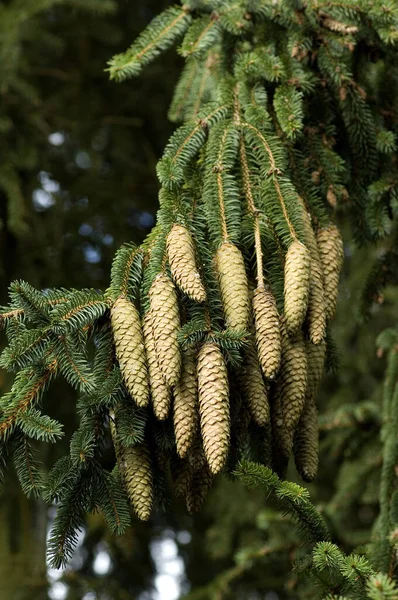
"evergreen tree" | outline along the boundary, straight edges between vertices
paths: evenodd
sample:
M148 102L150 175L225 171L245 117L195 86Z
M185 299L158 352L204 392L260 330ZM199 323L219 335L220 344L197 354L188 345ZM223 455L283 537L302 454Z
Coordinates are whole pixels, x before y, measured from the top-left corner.
M9 342L1 357L1 367L16 374L12 388L1 400L0 434L3 467L13 462L23 490L58 504L49 546L52 564L58 568L71 557L86 514L100 509L113 533L123 533L130 523L129 503L141 519L149 518L153 505L164 506L171 490L184 497L189 512L200 510L218 472L271 493L277 507L296 520L305 545L300 548L294 535L283 536L283 527L260 548L249 548L239 554L238 563L191 597L227 597L232 581L250 572L256 562L295 552L298 597L331 598L396 598L395 493L397 383L397 331L389 328L378 338L378 347L388 357L381 403L345 404L321 418L322 443L335 453L349 452L337 478L336 495L320 514L310 500L308 490L285 478L291 455L304 482L314 480L318 465L317 391L324 366L332 370L337 360L329 325L335 314L344 249L337 223L350 224L358 244L380 243L383 249L364 288L361 311L367 317L388 286L396 283L396 209L395 186L398 8L387 2L282 2L205 0L169 7L149 25L127 52L115 56L108 66L111 78L119 81L139 74L146 65L181 38L180 53L186 60L170 109L171 120L183 123L172 136L156 169L161 186L156 227L139 247L129 242L116 251L109 289L38 289L20 279L10 285L10 303L1 312ZM62 377L80 394L77 406L80 422L70 440L69 453L59 459L46 477L34 458L36 442L55 443L63 434L61 423L44 411L43 398L55 379ZM358 501L359 483L373 479L380 475L379 515L367 546L341 540L345 505ZM113 470L103 461L104 451L112 441L116 458ZM375 460L379 428L382 434L382 466ZM363 435L350 435L365 423Z

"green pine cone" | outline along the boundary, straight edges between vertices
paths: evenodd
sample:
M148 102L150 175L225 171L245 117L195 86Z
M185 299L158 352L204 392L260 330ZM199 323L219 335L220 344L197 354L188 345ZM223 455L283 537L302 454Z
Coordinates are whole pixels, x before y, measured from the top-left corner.
M142 328L139 314L133 303L126 299L121 297L116 300L111 309L111 320L116 352L117 357L126 387L137 405L143 407L147 405L149 401L149 391L147 365Z
M311 268L311 274L307 316L308 330L310 339L313 344L319 344L324 340L326 332L326 311L322 265L320 259L319 252L314 232L311 223L310 217L303 204L303 219L305 242L310 254Z
M182 458L186 456L192 445L198 426L198 394L196 364L195 356L192 351L187 351L182 353L182 370L180 379L174 390L173 419L177 451L178 455Z
M270 409L267 389L263 379L257 355L254 346L250 345L245 354L242 365L239 372L239 381L242 392L254 420L259 426L264 426L269 422L270 416Z
M163 376L158 363L155 346L152 324L152 313L150 309L143 318L143 328L145 345L148 362L149 381L154 414L160 420L165 420L169 413L171 401L171 392Z
M161 273L154 280L150 289L149 294L152 317L152 328L157 358L159 367L167 384L171 387L175 386L179 380L181 368L181 358L177 335L180 327L180 323L179 310L175 286L166 274Z
M316 395L319 383L321 379L323 371L326 353L326 343L323 341L320 345L315 345L310 342L306 343L308 371L308 381L306 395L305 406L296 431L294 441L294 451L296 466L299 473L305 482L309 482L314 480L316 476L318 467L318 416L316 404Z
M320 259L323 271L323 279L325 295L325 303L326 315L328 319L332 319L335 315L338 298L339 276L343 264L344 254L343 244L338 228L332 225L324 229L319 230L316 237Z
M282 331L282 357L281 368L278 377L275 392L273 415L274 430L285 457L289 458L293 446L294 434L302 413L305 403L308 379L307 364L307 355L305 343L301 333L294 338L289 338L283 326Z
M221 471L225 464L229 448L230 432L230 423L228 377L224 358L217 344L207 342L201 348L198 355L198 380L200 424L204 447L205 455L211 471L215 474Z
M314 399L310 397L306 401L294 439L293 451L297 470L303 480L309 483L315 479L318 469L319 456L318 452L318 440L319 436L318 429L318 413Z
M285 284L284 313L287 331L290 335L294 335L299 332L303 324L308 308L308 303L310 286L311 266L311 261L309 252L305 246L296 239L290 246L286 256L285 267L284 286Z
M296 467L298 472L305 482L310 482L315 479L317 472L319 459L318 450L318 440L319 436L318 427L318 413L314 398L309 396L306 401L304 409L295 435L293 448L294 452Z
M255 321L256 342L259 360L264 375L269 379L274 379L278 372L280 366L281 354L281 337L279 316L275 300L271 291L263 288L258 288L254 291L253 300L253 309Z
M249 302L248 283L243 256L239 249L234 245L228 242L224 242L217 251L216 256L216 265L219 279L221 295L224 309L227 328L234 330L245 330L248 326L250 305Z
M176 283L189 297L198 302L204 302L206 298L206 292L201 280L197 267L195 257L195 252L192 237L188 229L182 225L174 224L167 238L167 253L171 271L173 278Z
M153 479L150 456L149 450L145 444L140 444L133 447L123 449L124 461L124 477L128 496L137 515L141 520L146 521L149 519L152 509L153 503Z

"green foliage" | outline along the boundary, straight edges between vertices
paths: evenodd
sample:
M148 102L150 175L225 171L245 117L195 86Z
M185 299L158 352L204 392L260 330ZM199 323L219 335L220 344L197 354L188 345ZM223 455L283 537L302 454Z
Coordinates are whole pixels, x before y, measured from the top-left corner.
M167 9L160 15L154 19L150 25L139 37L127 52L115 56L109 63L109 71L112 78L119 81L131 76L139 74L143 67L152 61L163 51L172 45L185 31L191 22L191 18L188 12L183 8L174 6Z
M268 468L255 463L243 462L238 465L235 474L247 485L256 487L262 486L275 495L283 511L290 513L297 522L298 527L301 533L308 535L311 539L316 541L329 539L329 533L323 520L309 500L309 492L304 488L292 482L280 480L277 475Z
M149 286L166 264L166 238L174 221L186 225L192 234L208 299L200 307L180 293L179 300L183 322L178 337L182 348L195 348L206 340L218 343L230 367L239 368L249 333L226 331L213 263L214 252L222 240L230 240L243 250L248 272L256 270L252 259L257 221L266 278L282 311L284 257L293 239L305 240L301 197L316 229L329 225L333 213L351 222L359 242L381 242L381 251L363 293L363 313L369 317L387 287L398 283L397 264L396 97L398 77L396 73L397 9L393 2L274 2L192 1L165 9L126 52L113 57L108 70L117 82L134 75L182 37L179 53L187 60L169 112L172 120L183 124L172 136L156 170L162 187L157 225L141 247L125 243L114 257L110 286L104 294L96 289L50 289L42 292L22 280L10 285L10 305L0 312L9 342L1 357L1 367L17 373L12 388L0 401L1 467L12 457L24 493L57 502L57 514L48 546L53 567L63 566L72 555L87 513L101 509L112 532L121 534L130 524L128 503L119 468L104 466L103 455L110 438L110 428L116 426L115 444L127 449L148 439L147 431L155 431L149 449L156 462L158 504L164 502L163 454L175 451L171 423L157 424L151 411L136 407L128 396L116 361L108 310L120 295L134 301L142 315L147 311ZM333 456L345 456L344 463L335 479L337 489L321 514L310 501L309 491L291 481L281 481L264 463L266 430L250 425L250 444L241 452L258 462L241 461L233 474L249 486L262 489L272 496L281 510L295 520L306 546L295 572L308 575L318 594L330 599L397 598L396 584L387 575L395 564L397 509L394 468L398 460L396 434L398 419L396 331L388 330L380 339L379 348L389 356L384 389L382 419L377 398L355 404L351 401L329 411L320 419L324 445ZM46 478L35 457L36 442L56 442L63 434L62 424L45 413L43 396L54 379L61 377L80 394L78 408L80 423L70 438L69 455L59 459ZM371 434L382 428L382 468L379 500L372 500L381 509L367 552L346 550L344 535L338 546L330 541L362 494L361 483L369 484L380 463L380 448ZM291 550L277 541L259 549L245 546L236 558L236 563L199 597L218 597L229 593L231 582L250 573L258 561ZM8 227L15 236L23 236L26 230L24 203L18 168L33 158L26 155L1 166L0 185L8 199ZM35 101L35 89L11 78L9 85L21 95ZM82 6L112 11L114 3L84 1ZM335 364L333 343L328 339L328 366ZM29 16L55 2L33 3ZM247 156L247 182L242 171L242 147ZM239 392L232 390L233 410L238 411ZM6 119L2 119L0 129L10 127Z

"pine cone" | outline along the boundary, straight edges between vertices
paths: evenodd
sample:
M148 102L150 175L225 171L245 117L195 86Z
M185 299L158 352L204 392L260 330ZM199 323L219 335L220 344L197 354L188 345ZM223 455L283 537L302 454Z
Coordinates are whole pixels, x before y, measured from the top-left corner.
M148 376L144 342L139 313L133 303L124 298L118 298L111 308L111 320L116 351L116 353L124 381L129 392L138 406L144 407L148 404L149 396Z
M162 273L155 278L149 291L150 303L152 314L152 327L158 363L163 376L170 387L176 385L179 379L181 368L181 356L177 336L180 325L179 311L177 297L175 287L166 274Z
M187 228L176 223L172 228L167 238L167 248L168 258L173 278L176 283L189 297L198 302L204 302L206 298L206 292L199 275L196 264L194 247L191 235Z
M228 452L230 436L230 424L228 382L227 370L223 356L218 346L208 342L201 347L198 356L198 379L200 422L205 454L211 471L215 474L221 471L224 466Z
M216 263L227 327L233 330L244 330L248 327L249 313L249 304L248 283L243 256L239 249L231 243L224 242L217 251L216 256Z
M252 420L252 416L248 406L244 403L241 407L238 414L232 422L231 435L235 447L241 450L243 446L247 443L249 435L249 427Z
M296 239L290 246L286 256L285 267L285 298L284 305L286 324L289 335L295 335L299 331L304 321L308 307L309 290L310 286L311 264L309 252L305 246Z
M175 494L177 498L186 498L188 491L190 487L193 476L193 466L190 461L188 456L187 458L181 459L178 458L171 462L171 468L174 490Z
M265 378L274 379L280 367L281 351L281 338L279 317L274 297L270 291L263 288L257 288L254 293L253 300L253 308L255 320L256 341L259 359Z
M143 318L143 328L145 345L148 362L149 379L154 413L159 420L163 420L167 418L169 412L171 401L171 395L170 390L164 379L158 364L153 333L152 322L152 313L150 309Z
M271 411L272 433L272 467L281 478L284 478L286 471L293 443L293 439L292 432L284 426L284 422L282 398L282 393L277 381L271 388Z
M140 444L133 447L123 449L124 459L124 475L128 496L137 515L141 520L145 521L149 519L151 513L153 502L153 480L149 450L145 444Z
M318 429L318 415L315 401L310 395L306 401L302 416L301 416L294 440L294 452L296 467L298 472L305 482L310 482L314 480L317 473L319 457L318 454L318 440L319 436Z
M270 415L270 410L268 396L268 392L263 379L256 351L251 344L245 354L239 374L240 386L248 405L254 420L260 426L266 425L269 421Z
M318 345L314 345L308 341L306 344L307 356L308 374L307 397L311 397L315 399L320 381L322 377L326 355L326 341Z
M290 455L293 444L294 434L305 404L308 377L307 370L307 356L305 344L302 334L293 339L288 337L283 326L282 345L282 361L275 392L274 406L273 411L274 429L277 435L283 454L287 459Z
M185 457L191 447L198 424L198 400L197 377L195 355L191 350L182 354L182 370L180 379L174 390L174 394L173 417L177 451L180 457Z
M326 331L326 311L323 281L323 272L315 236L311 223L310 218L303 204L303 218L305 242L310 254L311 266L311 274L308 307L307 318L309 335L310 339L313 344L320 344L325 337Z
M187 492L186 499L187 508L189 513L192 514L198 513L201 509L204 503L213 480L213 476L207 463L206 462L194 470L191 482Z
M272 469L273 468L272 457L272 448L273 444L272 427L270 422L264 427L263 444L263 450L262 463Z
M336 311L338 296L339 277L343 262L344 254L343 243L338 229L333 224L327 228L319 230L316 237L321 262L323 271L323 277L325 296L326 317L330 319L334 317Z

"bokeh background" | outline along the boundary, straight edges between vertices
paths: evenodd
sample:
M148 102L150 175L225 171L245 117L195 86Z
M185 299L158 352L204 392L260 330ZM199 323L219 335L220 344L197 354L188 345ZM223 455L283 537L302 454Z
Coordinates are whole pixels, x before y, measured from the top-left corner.
M37 287L107 287L113 254L124 241L140 242L155 224L158 188L154 167L173 128L167 120L167 110L182 61L173 50L145 70L140 78L121 84L111 83L105 70L108 59L126 48L152 17L171 3L163 0L2 0L0 6L0 301L6 305L8 283L15 279L25 279ZM55 508L23 497L11 469L0 497L0 600L176 600L191 590L191 598L270 600L301 597L297 577L288 578L289 565L300 553L298 538L292 534L292 526L260 492L249 492L238 483L219 478L201 515L191 519L180 502L172 502L166 513L156 513L147 525L134 520L131 530L122 538L111 538L100 515L90 515L80 536L78 549L68 569L54 573L46 567L45 545ZM370 267L369 252L355 247L345 229L346 264L339 311L334 330L342 365L325 379L321 393L322 419L322 469L318 482L310 486L311 494L344 548L368 541L377 510L377 468L380 463L377 406L384 366L384 356L375 354L374 339L393 316L395 298L389 290L366 328L357 317L361 284ZM46 398L50 413L65 424L66 436L58 446L40 449L43 463L49 466L63 453L77 421L74 392L59 382ZM270 561L264 556L237 570L247 552L263 546L271 538L281 540L281 553ZM229 572L216 597L202 590L216 577ZM0 388L6 391L10 384L7 374L0 372ZM329 411L344 404L340 417L328 418ZM351 437L351 428L359 426L360 436ZM337 211L337 217L343 224L345 216Z

